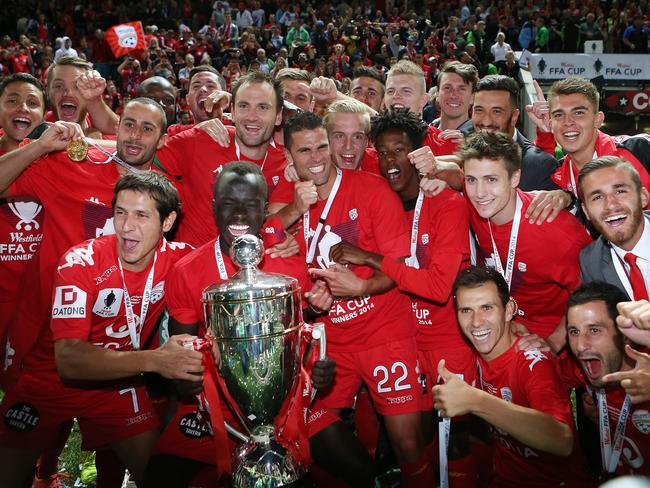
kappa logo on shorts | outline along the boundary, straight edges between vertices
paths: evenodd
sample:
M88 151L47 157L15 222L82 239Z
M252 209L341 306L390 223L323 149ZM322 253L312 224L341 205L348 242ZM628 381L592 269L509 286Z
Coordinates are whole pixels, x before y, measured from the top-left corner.
M113 317L117 316L118 312L119 312L123 297L123 289L117 288L106 288L101 290L100 290L96 301L93 307L93 313L104 318Z
M641 433L646 434L650 434L650 413L646 410L636 410L632 415L632 421L634 425Z
M21 402L9 407L4 416L4 420L6 427L12 430L22 432L29 432L35 429L38 425L40 421L40 415L36 407L31 404L25 402Z
M182 434L193 439L198 439L206 436L211 435L211 427L207 417L198 412L190 412L182 417L179 423L179 429Z
M54 301L52 309L52 319L67 318L86 318L86 301L87 293L83 290L73 285L56 287Z

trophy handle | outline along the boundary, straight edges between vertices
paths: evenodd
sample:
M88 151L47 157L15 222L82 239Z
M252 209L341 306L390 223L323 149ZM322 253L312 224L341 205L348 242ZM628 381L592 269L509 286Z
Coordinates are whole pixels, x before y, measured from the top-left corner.
M326 357L327 348L326 347L326 338L325 323L316 323L313 325L312 336L312 340L318 340L319 344L319 360L324 360ZM317 392L316 388L313 388L311 394L311 401L312 403Z

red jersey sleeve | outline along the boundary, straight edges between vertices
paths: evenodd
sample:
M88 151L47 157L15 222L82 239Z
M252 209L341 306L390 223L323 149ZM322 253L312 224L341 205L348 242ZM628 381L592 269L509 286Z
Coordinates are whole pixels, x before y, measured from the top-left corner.
M458 148L458 144L451 139L441 139L439 136L442 131L438 128L432 125L430 125L423 144L425 146L429 146L435 156L448 155L453 155Z
M182 260L174 266L167 277L165 284L165 294L167 302L167 307L169 315L181 324L197 324L202 321L202 317L198 317L196 303L201 298L192 295L193 288L187 281L192 278L188 276L186 272L186 267L180 265L186 260Z
M533 142L536 146L552 156L555 157L556 142L552 132L544 132L537 128L536 133L536 138Z
M372 177L377 179L377 185L382 191L371 192L372 196L364 201L371 212L371 219L374 237L381 254L388 258L396 259L408 256L410 252L409 244L410 240L408 225L401 201L384 180L379 177Z
M430 245L431 255L425 268L417 269L407 266L404 262L388 259L383 259L381 271L397 283L398 287L402 290L439 303L446 303L451 293L453 283L463 262L469 261L469 212L466 203L460 195L456 194L446 201L444 205L436 215L430 215L437 221L431 226L435 228L434 240ZM424 227L421 223L420 228Z
M549 353L535 350L518 353L518 361L517 368L513 369L518 376L525 393L530 408L544 412L557 420L570 426L574 425L573 421L570 402L567 391L558 373L555 361Z
M209 136L199 129L193 128L182 131L173 136L168 138L162 149L155 152L158 159L168 172L174 176L182 177L189 170L188 165L196 161L195 150L202 138Z
M294 183L287 180L283 177L273 191L270 197L269 203L284 203L288 204L293 201L294 193Z
M74 339L89 340L91 327L94 281L91 276L89 270L86 266L74 265L70 266L66 259L67 255L72 252L80 252L84 249L70 250L60 262L56 274L52 302L51 327L53 340L68 339Z

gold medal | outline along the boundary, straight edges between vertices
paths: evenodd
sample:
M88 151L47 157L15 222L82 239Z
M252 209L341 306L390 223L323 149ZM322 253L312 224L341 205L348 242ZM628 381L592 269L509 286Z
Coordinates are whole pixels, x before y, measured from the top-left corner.
M89 146L84 140L76 140L69 143L66 150L69 157L72 161L79 162L85 159L87 155Z

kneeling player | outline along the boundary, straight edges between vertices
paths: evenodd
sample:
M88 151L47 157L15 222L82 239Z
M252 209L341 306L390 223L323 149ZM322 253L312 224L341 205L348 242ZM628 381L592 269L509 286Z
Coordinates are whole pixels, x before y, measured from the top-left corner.
M0 432L0 486L22 488L31 478L36 461L42 449L49 445L63 423L77 417L82 432L84 449L111 448L121 459L137 480L141 480L150 454L157 437L158 421L142 381L141 373L156 372L167 378L189 379L202 371L201 354L181 347L180 342L190 336L173 337L165 346L155 350L145 350L156 333L155 326L165 306L164 281L173 264L190 250L185 244L167 242L162 235L172 227L180 206L177 192L167 178L152 172L122 176L114 189L113 212L116 235L102 237L74 246L63 256L58 267L53 298L51 332L43 335L33 351L32 368L26 368L11 392L4 398L0 412L4 419Z
M452 417L469 413L475 414L493 426L497 442L495 474L492 486L509 487L590 486L591 482L584 473L583 464L575 451L573 420L569 398L551 357L537 350L518 351L514 348L518 340L511 330L511 322L516 310L516 304L510 297L505 279L495 269L471 267L459 273L453 288L459 325L479 354L480 389L471 387L446 369L443 359L437 367L446 384L433 387L435 406L444 416Z

